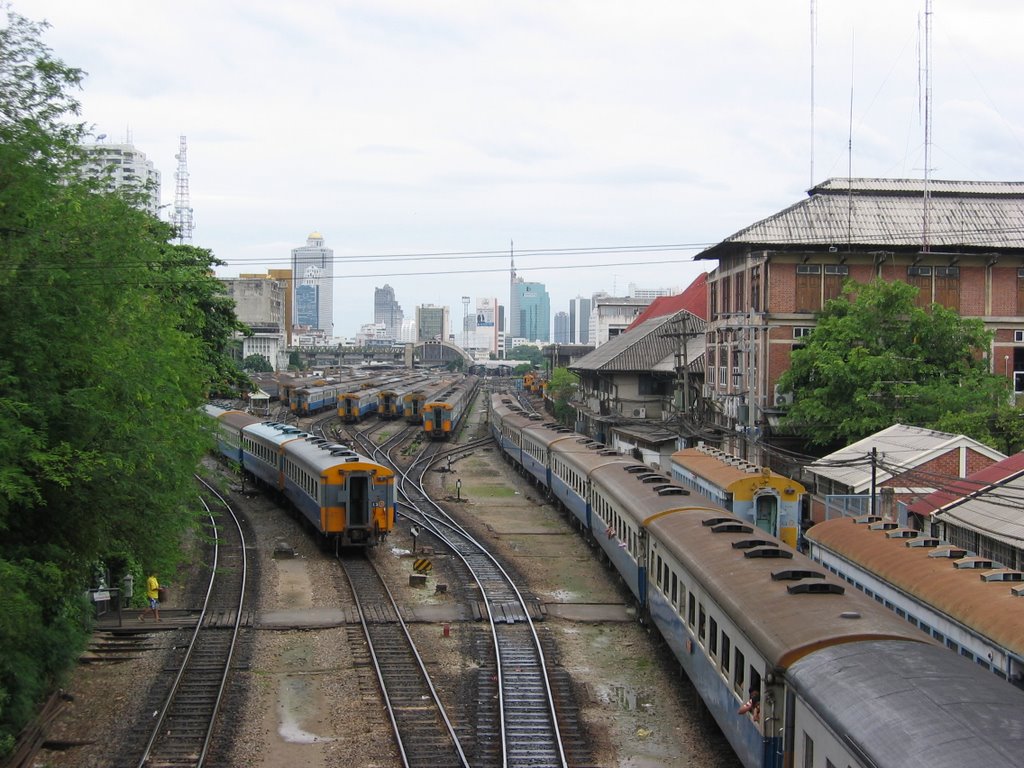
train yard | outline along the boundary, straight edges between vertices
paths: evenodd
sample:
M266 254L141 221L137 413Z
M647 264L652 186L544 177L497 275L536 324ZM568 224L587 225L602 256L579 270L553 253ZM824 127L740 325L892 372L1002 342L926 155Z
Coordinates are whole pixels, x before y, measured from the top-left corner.
M499 717L500 677L492 663L491 626L480 620L480 605L493 605L498 616L508 611L504 598L483 599L465 583L465 565L422 531L414 544L407 522L401 522L373 559L396 598L396 607L382 610L379 598L368 598L366 614L401 615L458 737L470 753L463 764L456 748L449 762L404 760L381 707L377 666L399 667L393 660L375 664L353 616L354 599L337 565L296 522L266 497L248 492L231 494L247 508L255 541L250 547L264 562L254 609L260 631L247 630L252 651L235 668L235 690L213 740L209 765L368 765L439 764L500 765L499 740L490 725ZM560 725L567 758L515 764L662 766L680 764L732 766L736 763L712 727L688 710L690 695L657 645L628 615L625 595L556 513L509 472L493 450L481 448L455 459L452 470L425 473L432 495L467 518L466 529L515 565L515 582L530 585L529 607L521 609L539 617L536 645L552 667L550 693L567 716ZM107 765L100 740L92 746L47 755L51 765ZM415 562L427 559L432 567L422 587L409 584ZM425 738L408 740L411 755L432 741ZM510 727L525 719L517 713L506 720ZM130 686L124 686L119 698L131 699ZM92 729L101 730L100 718L94 718ZM402 429L400 421L384 430ZM375 624L394 626L390 618Z

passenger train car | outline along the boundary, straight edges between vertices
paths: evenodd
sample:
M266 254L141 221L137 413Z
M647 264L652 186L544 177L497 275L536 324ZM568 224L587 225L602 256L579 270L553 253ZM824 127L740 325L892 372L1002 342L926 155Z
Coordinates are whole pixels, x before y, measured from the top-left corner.
M394 472L345 446L315 437L291 425L269 422L239 411L227 411L207 406L205 412L216 424L216 438L219 452L228 460L238 464L243 472L285 497L319 534L341 546L371 547L383 541L394 527L395 517Z
M425 404L432 401L450 389L454 383L454 379L450 377L444 377L438 380L426 383L421 386L410 388L400 393L401 401L401 416L408 424L422 425Z
M704 444L674 452L671 458L671 469L673 480L707 496L724 508L794 547L798 546L801 518L801 502L806 490L801 484L763 467L758 467L713 447Z
M1024 688L1024 613L1021 602L1024 597L1024 572L1007 568L989 558L976 556L966 550L876 515L830 519L812 526L806 534L811 558L932 638L1001 679Z
M639 615L659 631L743 764L749 768L876 768L922 766L1017 766L1024 732L1024 694L945 649L778 538L735 515L702 494L578 434L520 410L510 398L495 394L490 401L490 428L505 457L565 507L576 527L619 573L637 603ZM751 688L760 694L756 717L738 713Z
M377 413L380 386L369 382L366 386L358 389L339 392L337 403L339 417L346 423L356 423L368 415Z
M423 432L434 440L445 440L451 438L461 419L476 392L479 382L478 376L467 375L436 399L423 404Z
M290 404L291 410L302 416L311 415L337 407L339 392L342 388L341 384L334 383L322 385L305 387L297 389L292 392Z

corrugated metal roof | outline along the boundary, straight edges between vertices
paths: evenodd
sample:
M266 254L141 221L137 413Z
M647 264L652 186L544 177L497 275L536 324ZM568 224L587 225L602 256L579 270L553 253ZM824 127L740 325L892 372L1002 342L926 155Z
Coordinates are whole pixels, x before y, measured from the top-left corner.
M738 232L700 254L696 258L718 258L723 251L734 250L736 246L799 247L851 246L876 250L882 248L920 248L923 242L925 201L923 180L891 179L844 179L830 180L810 190L808 198ZM931 180L928 186L928 244L933 249L1024 249L1024 182L983 182Z
M899 473L888 472L884 467L898 466L904 471L908 471L930 460L940 453L962 447L967 447L995 460L1007 458L1002 454L969 437L899 424L889 427L811 463L807 468L812 474L827 478L852 488L854 493L860 493L869 489L871 480L871 463L870 456L873 448L877 448L879 465L876 472L876 483L881 483Z
M705 321L684 310L670 315L655 317L611 339L569 366L571 371L650 371L654 370L671 372L675 370L674 360L679 346L679 333L700 335L685 337L688 365L691 371L703 371L704 335Z
M953 507L935 514L935 520L969 528L1018 548L1024 547L1024 478L1018 476L1004 483L984 494L967 500Z

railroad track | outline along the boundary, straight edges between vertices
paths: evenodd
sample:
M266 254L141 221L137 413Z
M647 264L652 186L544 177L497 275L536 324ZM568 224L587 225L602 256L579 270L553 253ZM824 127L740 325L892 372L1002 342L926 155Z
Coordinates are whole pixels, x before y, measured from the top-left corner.
M418 465L421 473L419 480L412 480L412 470L402 474L399 490L407 501L402 514L413 523L434 534L466 567L479 589L482 617L489 622L498 706L496 728L477 731L478 748L482 753L498 752L503 768L564 767L568 765L562 743L558 715L544 650L531 616L539 612L537 606L524 597L512 579L487 548L430 499L423 486L422 475L441 458L435 453ZM455 449L461 453L490 442L490 438Z
M340 557L354 595L361 623L403 763L406 768L470 768L458 737L389 590L370 561L361 553Z
M209 583L202 609L176 677L161 708L156 714L150 736L136 765L140 768L187 766L198 768L205 764L215 724L228 680L243 613L247 571L244 535L239 521L227 501L209 484L196 477L215 497L224 513L216 513L202 500L208 514L208 531L214 546ZM224 524L218 525L218 516Z

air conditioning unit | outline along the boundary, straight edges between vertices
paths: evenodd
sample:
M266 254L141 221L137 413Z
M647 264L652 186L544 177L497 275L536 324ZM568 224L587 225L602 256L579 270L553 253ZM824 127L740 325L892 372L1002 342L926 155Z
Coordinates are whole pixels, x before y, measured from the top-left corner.
M646 418L647 414L647 409L644 407L639 407L632 410L632 416L638 418Z
M793 404L793 392L788 392L784 393L780 392L777 385L774 389L774 404L777 406Z

